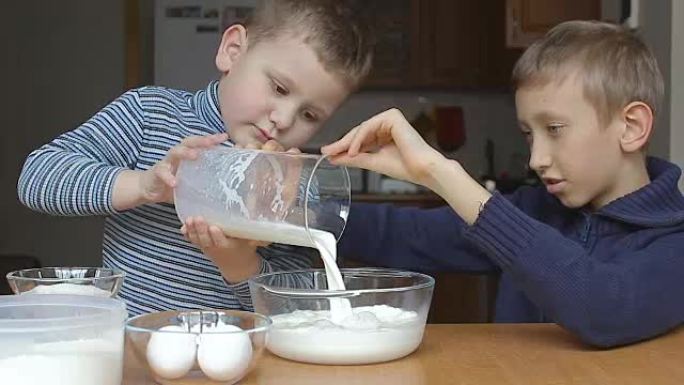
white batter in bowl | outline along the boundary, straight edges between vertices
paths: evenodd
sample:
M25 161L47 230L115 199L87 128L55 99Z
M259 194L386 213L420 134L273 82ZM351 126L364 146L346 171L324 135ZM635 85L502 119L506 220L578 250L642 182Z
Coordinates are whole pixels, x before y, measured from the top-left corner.
M384 269L341 269L346 290L328 290L325 270L317 270L268 273L249 280L255 311L270 316L273 323L267 347L271 352L281 357L297 361L320 364L341 365L367 364L388 361L404 357L417 349L421 342L434 286L434 279L426 275L412 272ZM348 302L352 313L341 319L334 314L340 302Z

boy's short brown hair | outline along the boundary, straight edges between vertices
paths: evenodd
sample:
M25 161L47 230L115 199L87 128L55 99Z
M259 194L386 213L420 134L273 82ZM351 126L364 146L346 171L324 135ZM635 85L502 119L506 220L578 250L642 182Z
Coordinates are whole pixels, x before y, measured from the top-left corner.
M530 46L515 65L512 78L514 89L530 85L543 84L558 79L559 74L568 75L577 70L584 84L584 94L588 101L595 105L601 122L606 123L622 108L634 100L646 103L656 114L664 92L663 80L653 53L634 33L618 25L595 21L568 21L560 24L551 29L544 37Z
M357 0L261 0L245 23L250 44L256 44L265 39L275 38L288 34L300 38L312 47L326 70L339 74L351 88L356 88L371 70L375 36L367 4Z

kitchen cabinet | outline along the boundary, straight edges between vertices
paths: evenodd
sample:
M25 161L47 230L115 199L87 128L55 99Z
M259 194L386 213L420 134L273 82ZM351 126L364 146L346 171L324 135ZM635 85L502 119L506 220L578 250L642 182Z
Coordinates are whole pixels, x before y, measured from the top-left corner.
M506 43L508 47L526 47L542 36L555 25L564 21L581 19L586 20L597 20L601 18L601 0L506 0Z
M462 88L507 87L512 67L522 51L507 48L505 40L505 0L483 0L477 1L455 0L377 0L384 11L378 14L378 40L374 69L365 88Z
M366 84L370 88L396 87L416 81L415 75L419 65L419 26L418 21L420 9L420 0L373 0L373 4L376 8L375 15L377 19L377 41L372 72Z
M601 0L373 0L381 12L377 12L378 41L374 69L365 86L366 90L388 88L397 89L431 88L462 89L492 89L508 87L513 66L526 47L556 24L572 19L601 19Z

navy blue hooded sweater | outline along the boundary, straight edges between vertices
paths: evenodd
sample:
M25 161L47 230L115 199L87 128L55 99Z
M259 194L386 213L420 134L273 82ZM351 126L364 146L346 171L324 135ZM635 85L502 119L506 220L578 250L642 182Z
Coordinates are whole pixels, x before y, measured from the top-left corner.
M366 263L426 272L441 271L501 272L496 302L495 322L555 322L591 345L607 347L631 343L659 335L684 322L684 199L677 185L681 171L675 164L649 157L647 166L651 183L592 212L565 207L542 187L525 187L506 197L496 194L487 202L475 223L468 227L449 206L429 210L374 204L354 204L338 250L341 256L353 256Z

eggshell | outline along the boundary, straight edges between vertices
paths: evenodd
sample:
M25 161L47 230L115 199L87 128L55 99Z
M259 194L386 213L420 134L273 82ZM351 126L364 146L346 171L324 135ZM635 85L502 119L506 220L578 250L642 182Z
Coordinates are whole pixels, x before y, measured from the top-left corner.
M158 376L167 379L176 379L182 377L188 373L194 365L196 356L196 335L187 333L162 333L165 332L188 332L180 326L171 325L160 328L158 332L153 333L147 346L147 360L150 367Z
M252 357L252 345L249 335L240 328L233 325L220 324L215 327L208 329L200 337L200 341L198 351L198 362L201 369L207 377L215 381L226 381L237 378L243 374L248 368Z

